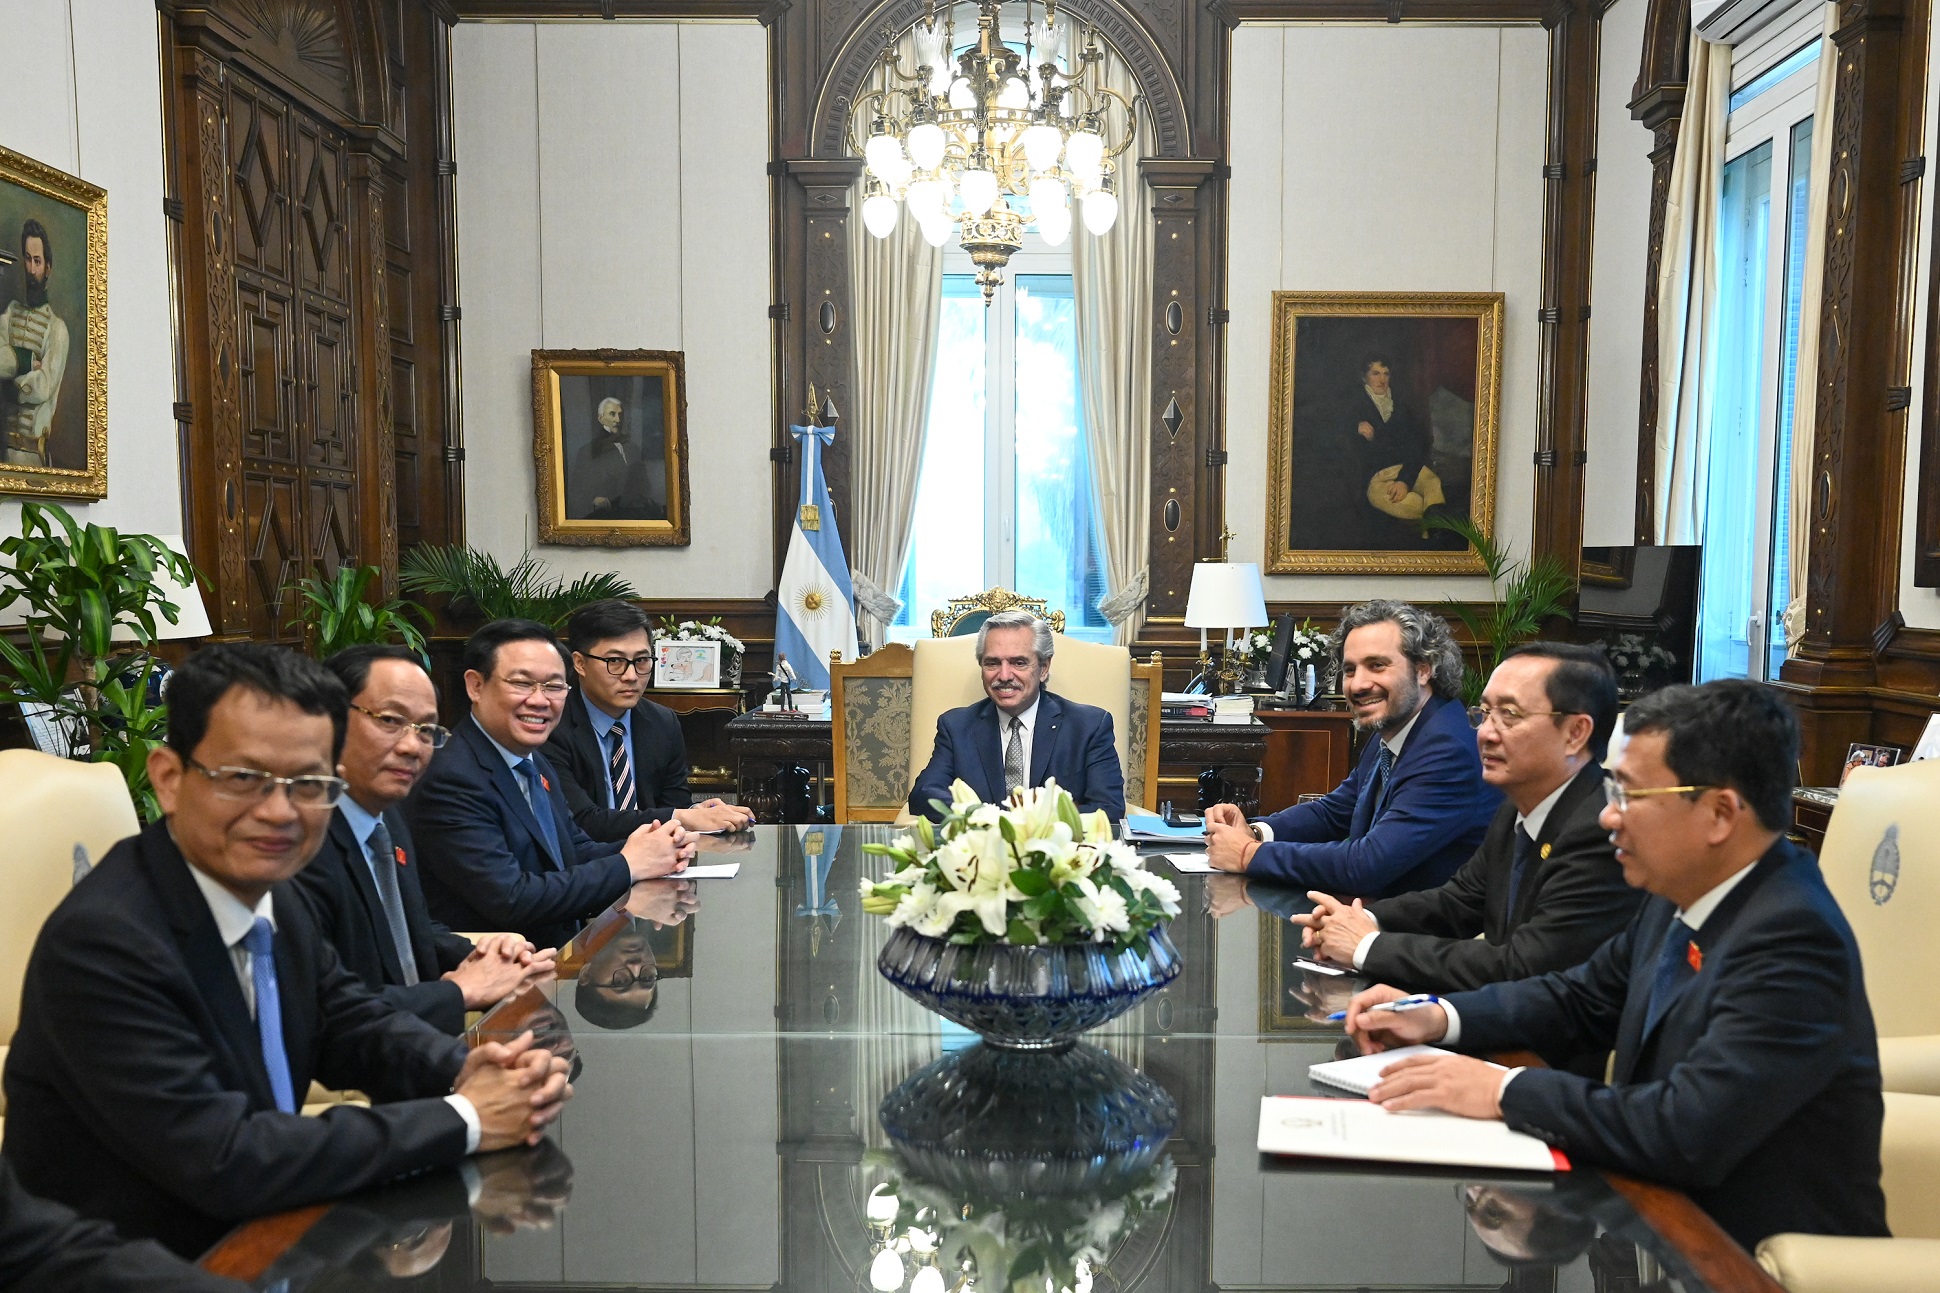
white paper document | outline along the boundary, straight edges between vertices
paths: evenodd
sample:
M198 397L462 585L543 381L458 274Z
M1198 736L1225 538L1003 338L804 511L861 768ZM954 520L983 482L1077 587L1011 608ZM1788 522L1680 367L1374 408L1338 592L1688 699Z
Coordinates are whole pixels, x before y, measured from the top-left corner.
M1218 869L1211 866L1205 852L1195 853L1174 853L1162 855L1175 870L1183 874L1205 874L1214 872Z
M672 879L731 878L737 875L741 865L739 862L691 865L684 870L666 877Z
M1426 1045L1410 1045L1376 1053L1309 1065L1310 1080L1365 1095L1379 1080L1381 1072L1389 1065L1416 1055L1437 1056L1454 1054L1444 1049Z
M1262 1153L1342 1159L1549 1172L1570 1170L1566 1156L1537 1138L1510 1130L1504 1123L1464 1118L1437 1112L1393 1113L1365 1101L1316 1097L1262 1097L1257 1147Z

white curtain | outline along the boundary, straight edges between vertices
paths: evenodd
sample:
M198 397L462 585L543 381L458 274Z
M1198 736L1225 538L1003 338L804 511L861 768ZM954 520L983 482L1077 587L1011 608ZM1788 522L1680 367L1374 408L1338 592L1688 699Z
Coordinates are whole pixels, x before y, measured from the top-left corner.
M1808 575L1811 486L1814 460L1815 424L1819 377L1819 343L1835 92L1839 54L1832 38L1839 24L1839 4L1830 0L1824 6L1824 35L1821 40L1812 135L1807 210L1807 239L1801 296L1788 504L1788 588L1791 595L1782 617L1789 653L1795 654L1805 631L1805 591Z
M1670 177L1658 282L1658 396L1654 480L1654 542L1661 544L1696 544L1703 529L1706 427L1711 409L1719 289L1718 208L1724 162L1731 65L1731 48L1709 43L1693 33L1683 116Z
M851 301L854 314L856 377L852 410L847 410L854 493L852 572L859 614L870 616L869 639L878 646L901 605L895 598L911 539L941 307L942 250L927 245L916 222L903 213L888 238L870 236L861 222L862 184L852 194L850 220Z
M1147 602L1152 388L1154 217L1139 161L1150 138L1148 124L1141 119L1138 140L1116 160L1119 209L1115 226L1101 238L1088 233L1079 218L1071 234L1078 364L1091 469L1097 491L1108 591L1099 608L1114 626L1116 643L1130 645L1143 622ZM1121 59L1107 47L1103 84L1136 102L1137 83ZM1107 138L1123 137L1124 108L1114 100L1107 115Z

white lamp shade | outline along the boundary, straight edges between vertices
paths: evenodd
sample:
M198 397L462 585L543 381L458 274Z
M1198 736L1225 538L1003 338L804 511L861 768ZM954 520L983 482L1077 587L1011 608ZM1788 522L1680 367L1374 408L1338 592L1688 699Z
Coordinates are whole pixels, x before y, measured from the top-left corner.
M1054 167L1064 144L1062 134L1056 127L1046 122L1039 122L1025 129L1022 140L1029 166L1035 171L1042 172Z
M865 146L865 156L869 172L877 178L889 180L898 162L903 160L901 142L892 134L883 133L871 135Z
M920 222L921 232L927 244L933 247L942 247L948 240L954 223L946 216L940 215Z
M976 107L976 96L967 78L959 76L951 85L947 100L950 107L959 110L968 110Z
M1085 195L1082 200L1083 216L1086 227L1094 235L1103 235L1113 227L1118 211L1118 203L1115 195L1106 189L1097 189Z
M994 172L986 169L968 169L963 172L959 186L959 195L966 211L975 216L982 216L990 210L998 197L998 184Z
M1076 173L1091 182L1100 170L1104 153L1104 143L1101 136L1089 130L1082 130L1072 134L1066 142L1065 150L1067 159Z
M153 581L155 590L178 607L178 621L172 624L160 613L155 616L156 637L160 640L182 640L209 636L212 630L199 588L192 583L186 586L176 582L166 570L157 569ZM0 627L16 626L25 622L26 605L15 599L0 609ZM186 542L181 535L156 535L157 539L172 552L186 557ZM112 631L112 639L119 642L135 642L137 638L131 627L118 623Z
M1057 206L1037 215L1037 227L1039 235L1047 246L1056 247L1062 245L1069 236L1072 225L1072 218L1069 209L1063 206Z
M893 230L897 221L898 205L893 198L883 193L876 193L865 199L862 206L862 215L865 226L871 234L878 238L886 238Z
M1266 625L1269 621L1264 602L1263 587L1257 563L1200 562L1194 565L1183 624L1190 628L1242 628Z
M1066 208L1066 198L1063 182L1053 177L1041 176L1031 182L1029 193L1031 214L1041 222L1054 211L1063 212Z
M941 1273L935 1266L925 1265L917 1273L910 1284L910 1293L944 1293L946 1285Z
M942 128L933 122L925 122L912 127L908 140L909 157L917 168L925 170L934 170L943 158L948 143Z
M940 179L926 178L911 182L906 191L905 200L913 216L922 223L941 217L948 198L947 186Z

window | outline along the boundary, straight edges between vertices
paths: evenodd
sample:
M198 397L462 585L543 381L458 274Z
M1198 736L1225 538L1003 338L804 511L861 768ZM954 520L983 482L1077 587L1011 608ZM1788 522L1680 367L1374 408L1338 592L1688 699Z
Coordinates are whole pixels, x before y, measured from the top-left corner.
M1807 207L1818 45L1816 40L1733 93L1727 129L1727 157L1719 203L1717 341L1706 443L1696 678L1776 678L1787 652L1781 616L1791 597L1788 574L1791 443L1798 395L1799 327L1807 234Z
M930 613L950 599L997 585L1046 600L1051 609L1064 611L1069 635L1108 643L1113 631L1095 607L1107 592L1077 369L1076 319L1068 252L1027 250L1012 258L1004 283L987 309L966 254L953 251L946 256L937 356L918 485L915 526L899 594L905 606L887 635L900 642L929 635Z

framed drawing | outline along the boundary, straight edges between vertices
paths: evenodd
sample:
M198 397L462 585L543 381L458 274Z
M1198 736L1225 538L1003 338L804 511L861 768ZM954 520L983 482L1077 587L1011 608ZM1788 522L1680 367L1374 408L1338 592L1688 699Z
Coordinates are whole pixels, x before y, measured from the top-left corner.
M1276 574L1480 574L1484 568L1459 536L1428 524L1437 513L1467 518L1486 534L1493 534L1503 303L1501 293L1274 293L1268 469L1266 572Z
M600 350L533 350L532 355L534 438L540 542L546 544L607 546L686 546L690 542L684 361L682 352Z
M107 493L107 223L105 190L0 146L0 492L97 500Z
M721 685L721 643L717 641L691 641L664 639L655 643L654 687L674 689L718 689Z

